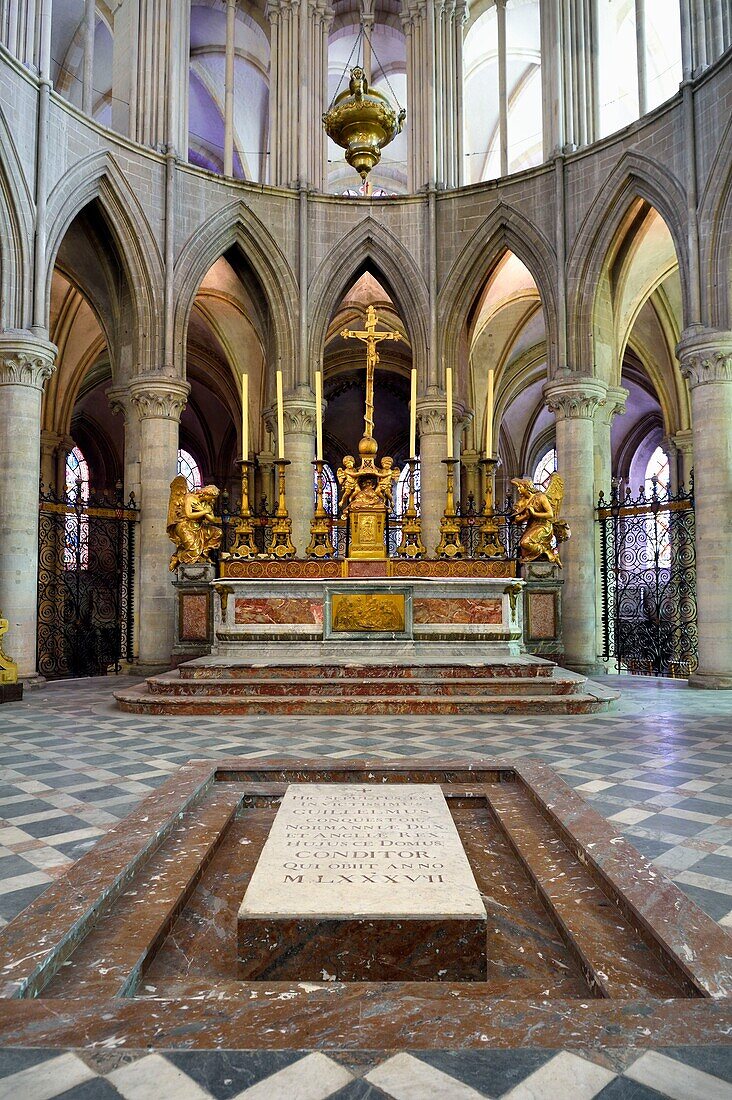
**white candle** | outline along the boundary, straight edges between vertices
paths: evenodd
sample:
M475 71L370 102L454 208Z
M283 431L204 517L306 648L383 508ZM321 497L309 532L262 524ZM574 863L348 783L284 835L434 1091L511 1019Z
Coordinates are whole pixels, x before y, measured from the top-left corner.
M244 373L242 377L241 397L242 401L242 429L241 433L242 439L242 459L247 462L249 453L248 408L248 374Z
M486 420L485 455L488 459L493 456L493 425L494 403L494 368L488 370L487 383Z
M409 443L409 458L416 458L416 415L417 393L417 368L411 368L410 414Z
M447 403L446 414L446 457L449 459L453 458L453 391L452 368L448 367L446 370L446 399Z
M283 399L283 392L282 371L277 369L276 376L277 423L278 459L285 459L284 444L284 422Z
M322 460L323 456L322 429L323 427L322 420L322 371L315 371L315 378L316 423L316 460Z

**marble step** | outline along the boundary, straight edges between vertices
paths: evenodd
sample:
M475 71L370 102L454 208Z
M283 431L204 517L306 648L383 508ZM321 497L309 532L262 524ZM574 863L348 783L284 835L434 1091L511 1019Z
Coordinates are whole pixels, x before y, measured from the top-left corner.
M475 658L451 663L427 660L406 664L374 663L361 663L351 660L323 665L297 661L278 664L255 660L212 661L209 657L181 664L177 671L181 679L194 681L231 679L238 680L283 679L289 681L297 678L322 680L388 678L394 680L402 679L411 680L426 675L441 679L484 678L528 678L551 677L556 665L548 660L519 658L497 661L476 662Z
M149 692L146 684L114 693L120 710L131 713L193 715L206 714L229 715L285 714L290 715L412 715L429 714L456 715L518 713L561 714L590 713L608 709L619 693L593 683L584 685L582 691L574 694L550 695L527 694L513 695L429 696L411 695L399 696L332 696L257 695L244 697L239 695L156 695Z
M147 685L151 694L161 696L232 696L245 697L259 695L274 697L369 697L511 695L563 695L576 693L586 681L584 677L563 670L560 675L536 677L464 677L450 676L440 677L416 674L409 678L368 676L308 677L298 676L286 679L282 677L269 678L266 672L258 678L208 678L186 679L170 673L148 678Z

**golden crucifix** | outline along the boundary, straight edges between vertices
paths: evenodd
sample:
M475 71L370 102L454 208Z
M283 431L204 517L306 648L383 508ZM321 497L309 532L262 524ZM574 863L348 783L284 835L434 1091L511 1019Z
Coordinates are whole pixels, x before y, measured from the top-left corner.
M353 330L345 329L340 332L340 336L345 339L354 338L361 340L366 344L367 353L366 372L366 398L364 438L373 439L374 419L374 372L379 359L377 344L384 340L400 341L403 337L401 333L397 331L375 332L378 320L374 306L369 305L367 309L365 330Z

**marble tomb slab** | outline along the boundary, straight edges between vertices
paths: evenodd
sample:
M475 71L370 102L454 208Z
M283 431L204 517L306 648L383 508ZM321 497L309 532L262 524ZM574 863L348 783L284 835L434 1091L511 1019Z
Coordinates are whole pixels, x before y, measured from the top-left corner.
M105 1048L117 1058L132 1050L438 1050L557 1049L626 1060L637 1050L682 1044L713 1045L732 1033L732 968L729 936L545 764L527 759L423 760L248 758L190 761L101 839L0 933L0 1045L22 1048ZM303 783L364 785L440 784L488 913L487 976L483 981L247 981L237 979L237 913L288 786Z
M345 981L486 981L487 917L485 907L444 795L438 784L344 784L301 783L288 786L238 913L238 975L242 980Z

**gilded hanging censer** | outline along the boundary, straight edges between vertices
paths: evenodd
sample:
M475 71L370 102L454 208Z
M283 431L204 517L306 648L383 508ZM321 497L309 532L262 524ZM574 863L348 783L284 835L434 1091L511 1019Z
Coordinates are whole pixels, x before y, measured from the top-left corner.
M339 94L323 117L326 132L333 141L346 150L345 159L358 173L364 181L369 172L380 160L381 150L401 132L407 112L402 108L397 112L383 94L369 87L365 72L361 67L355 67L351 69L348 89Z

